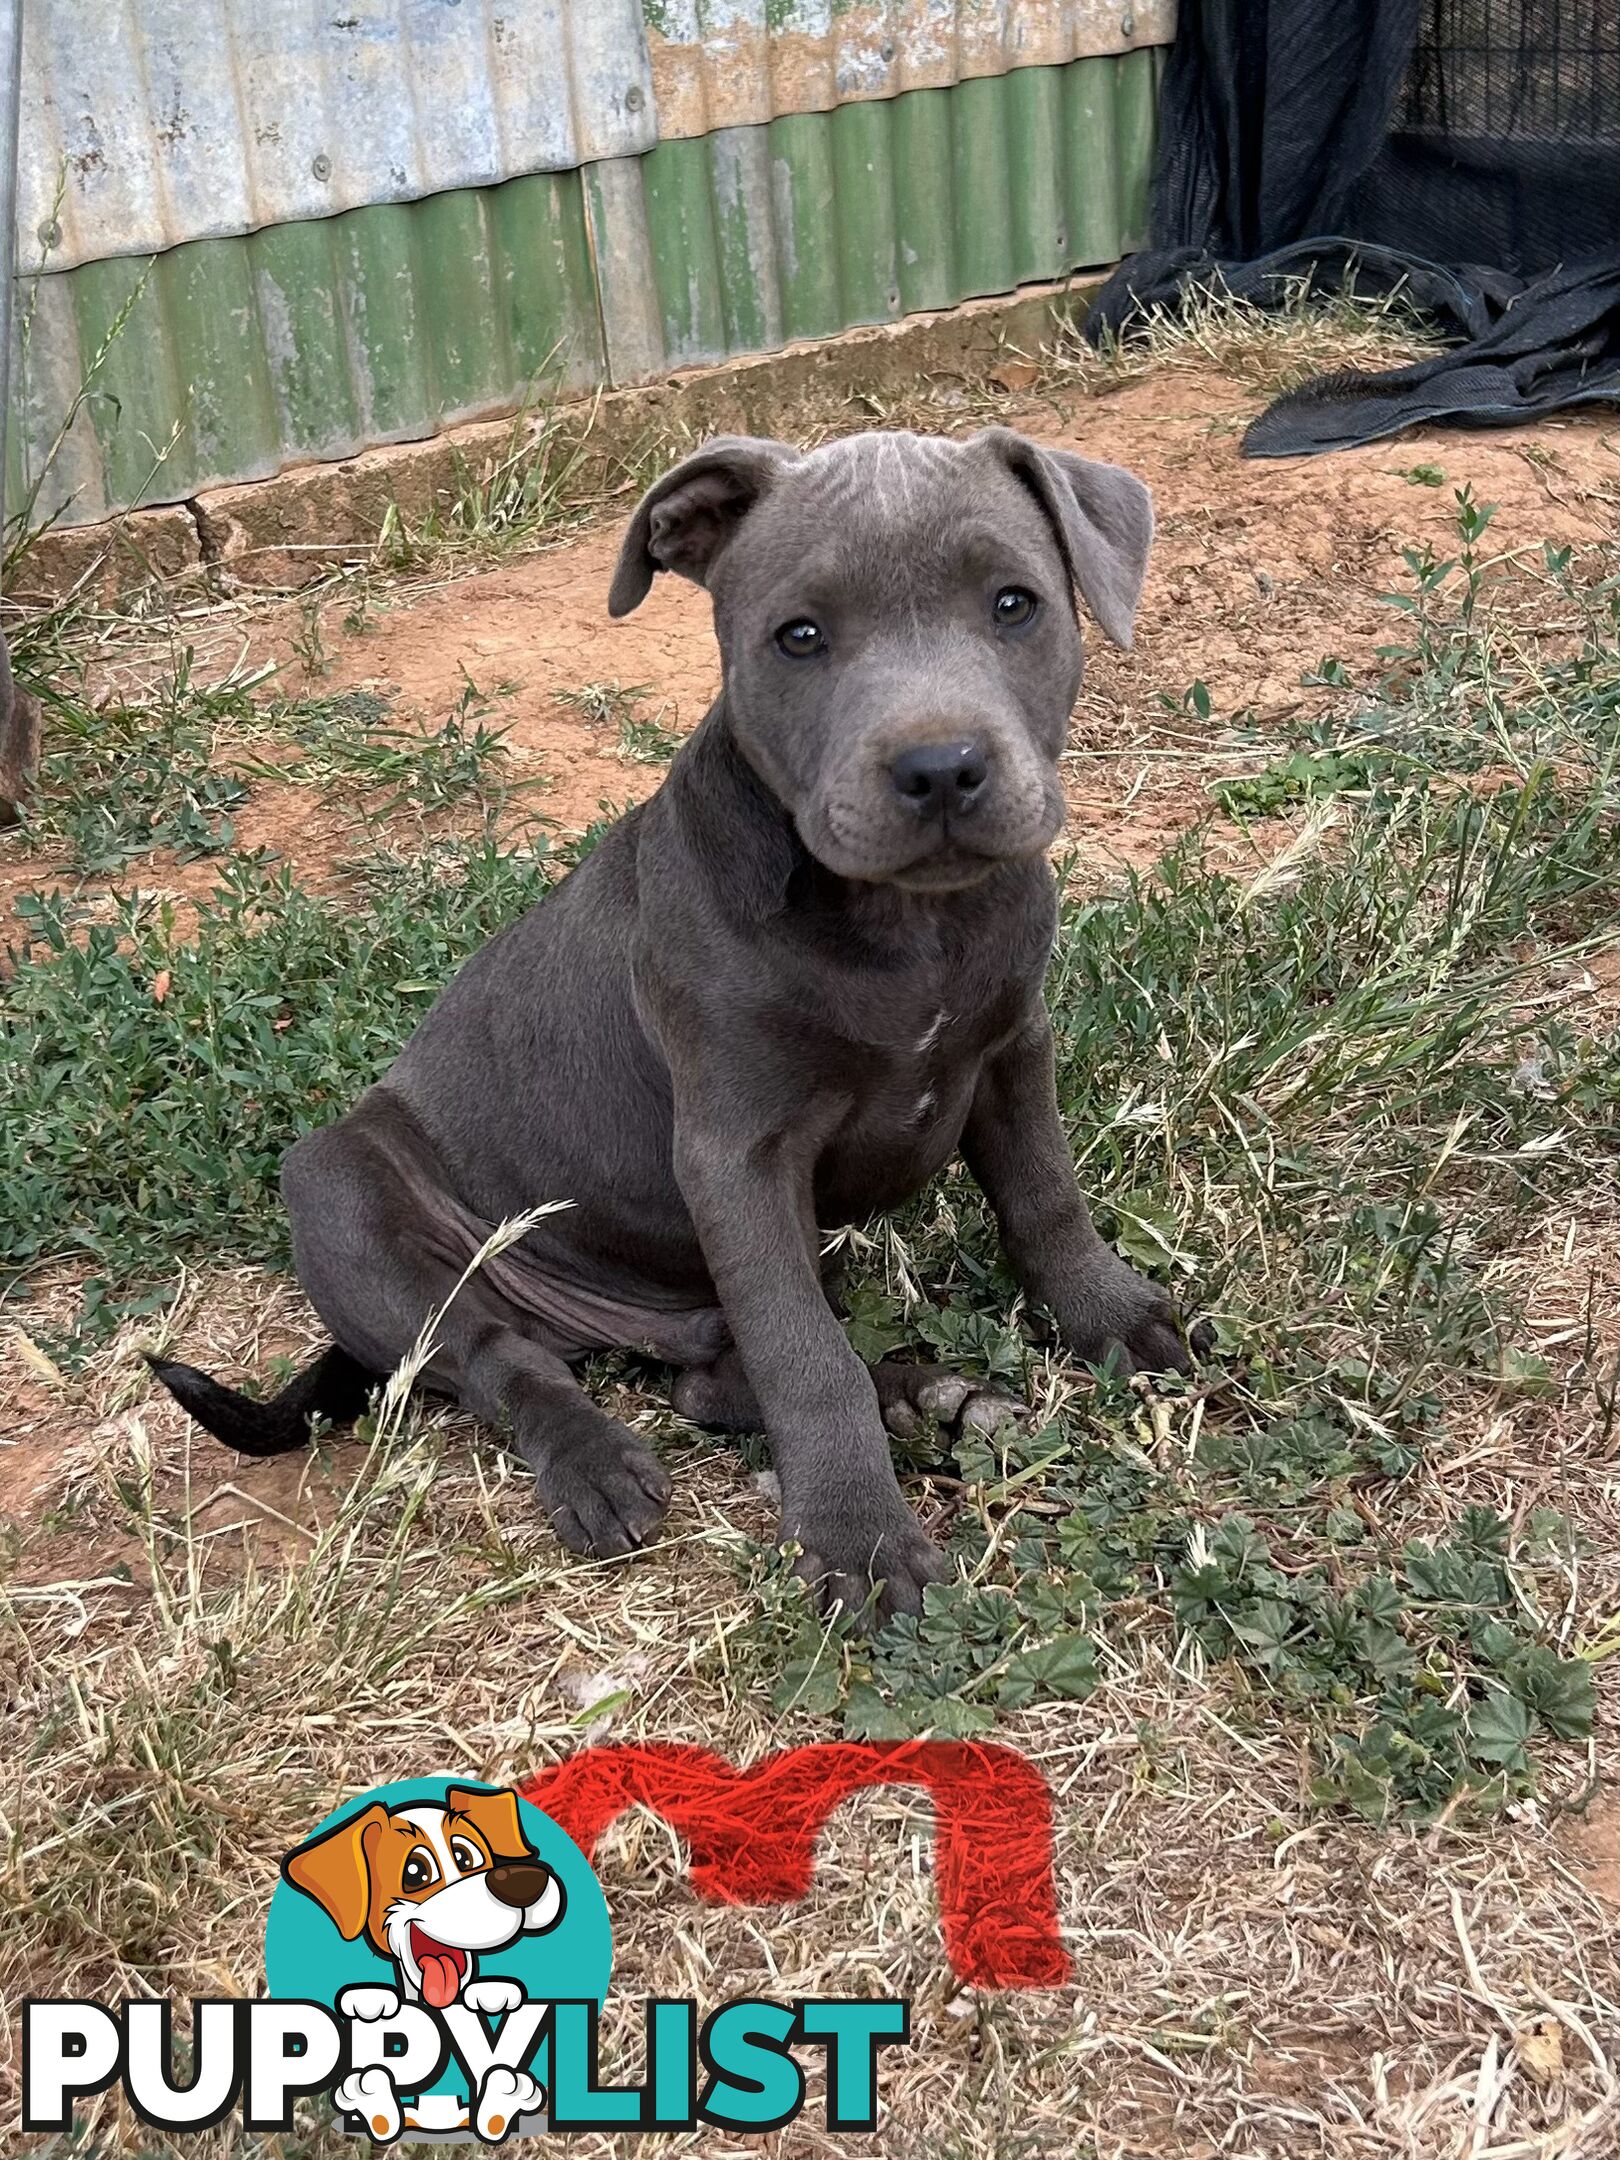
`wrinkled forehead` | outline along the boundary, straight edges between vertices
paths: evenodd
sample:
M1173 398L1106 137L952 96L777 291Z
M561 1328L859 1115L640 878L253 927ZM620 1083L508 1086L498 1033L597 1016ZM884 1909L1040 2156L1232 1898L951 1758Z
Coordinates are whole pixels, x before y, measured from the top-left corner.
M725 567L727 584L754 594L784 586L848 586L875 594L908 584L930 585L962 568L1005 555L1009 568L1058 553L1044 516L1028 490L984 447L897 432L860 434L826 445L792 464L750 517Z
M828 511L907 524L930 509L951 502L964 492L968 472L982 467L984 459L958 442L901 431L881 431L854 435L825 444L801 459L793 469L793 477L808 500L819 500Z

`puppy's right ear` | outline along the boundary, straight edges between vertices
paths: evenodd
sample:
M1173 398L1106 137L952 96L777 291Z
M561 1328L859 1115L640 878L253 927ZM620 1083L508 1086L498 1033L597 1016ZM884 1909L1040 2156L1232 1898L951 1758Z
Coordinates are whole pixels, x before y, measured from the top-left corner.
M771 439L718 437L671 470L646 493L634 514L619 557L608 600L609 615L616 619L628 614L644 599L658 570L673 571L705 586L713 565L757 500L798 453Z
M345 1940L355 1940L364 1929L370 1906L370 1876L368 1844L390 1820L387 1809L377 1802L288 1854L281 1865L284 1878L323 1907Z

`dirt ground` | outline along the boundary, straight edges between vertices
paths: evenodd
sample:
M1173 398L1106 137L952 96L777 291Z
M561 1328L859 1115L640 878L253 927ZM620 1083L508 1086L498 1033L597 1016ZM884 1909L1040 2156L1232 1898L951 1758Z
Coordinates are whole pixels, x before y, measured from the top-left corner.
M1333 694L1301 686L1301 673L1332 655L1365 681L1394 620L1378 598L1406 576L1399 551L1431 541L1439 554L1455 546L1454 489L1499 506L1489 541L1493 551L1610 539L1620 496L1620 429L1604 411L1493 434L1420 433L1321 460L1244 461L1237 436L1256 402L1216 369L1152 372L1098 398L1056 391L1006 398L996 417L1045 441L1130 466L1152 487L1159 527L1133 653L1120 654L1093 633L1069 760L1070 840L1085 868L1147 863L1206 805L1209 780L1264 763L1264 751L1231 740L1235 722L1262 739L1294 716L1325 707ZM706 597L679 579L662 578L634 616L612 623L604 605L620 535L607 523L600 531L465 574L378 584L358 632L353 591L276 605L259 596L187 612L156 637L121 636L106 647L93 678L102 694L137 697L185 644L207 669L277 667L276 687L292 698L366 687L389 695L393 719L437 726L473 682L493 706L489 724L507 728L514 777L539 783L524 803L566 833L651 792L662 768L625 758L612 725L593 725L558 697L592 684L644 689L643 712L679 736L701 720L718 682ZM352 841L352 822L312 789L261 787L237 818L237 846L282 852L305 882L321 887ZM17 858L0 845L0 899L55 883L49 859ZM140 868L139 883L181 893L207 890L214 873L206 862ZM1179 708L1195 681L1208 686L1211 719Z
M1083 1708L1034 1712L1011 1736L1048 1769L1058 1798L1065 1932L1080 1948L1077 1988L1045 1999L958 1995L939 1955L918 1810L889 1798L839 1812L816 1894L788 1929L774 1915L701 1908L633 1842L613 1846L604 1863L610 1902L624 1916L621 1988L678 1992L693 1971L714 2000L742 1986L833 1991L902 1980L924 2004L919 2069L980 2125L955 2149L920 2132L932 2104L917 2096L887 2153L1047 2153L1020 2124L1020 2066L1064 2057L1075 2153L1111 2160L1595 2160L1620 2150L1609 1943L1620 1922L1620 1798L1612 1781L1558 1812L1526 1806L1490 1834L1393 1836L1300 1815L1304 1769L1288 1743L1208 1746L1222 1695L1158 1671L1118 1674ZM1492 549L1613 541L1620 490L1620 423L1604 411L1500 434L1432 432L1313 462L1244 462L1237 437L1255 399L1215 369L1152 371L1101 397L1031 389L997 415L1043 440L1131 466L1154 490L1159 530L1134 652L1118 653L1093 634L1067 771L1072 843L1088 878L1147 863L1208 807L1212 781L1260 767L1282 726L1341 697L1300 679L1329 655L1368 681L1392 619L1377 597L1403 580L1402 547L1452 543L1455 487L1498 506ZM380 687L400 720L438 725L472 679L490 698L519 776L541 782L527 805L567 832L651 791L662 775L558 698L591 685L648 686L644 710L679 735L698 723L717 685L706 598L672 577L617 625L604 606L619 534L609 526L481 568L377 583L362 629L346 589L317 602L228 599L102 645L97 681L136 694L183 641L212 669L274 661L288 696ZM21 1581L75 1611L150 1594L151 1553L105 1533L86 1497L133 1476L184 1506L200 1553L296 1563L356 1474L354 1447L268 1463L235 1462L197 1440L124 1343L85 1374L65 1379L19 1329L0 1323L0 1513L33 1529ZM704 1645L663 1640L662 1605L609 1631L594 1616L599 1571L566 1562L537 1523L521 1539L541 1592L499 1617L532 1652L533 1689L444 1732L409 1674L339 1750L320 1739L337 1790L412 1771L421 1752L490 1768L579 1743L579 1702L636 1658L638 1710L603 1719L611 1735L705 1738L703 1660L739 1623L748 1595L705 1580L691 1592ZM239 1373L316 1339L309 1313L288 1285L231 1269L188 1284L171 1327L199 1363ZM768 1509L732 1454L683 1465L669 1563L696 1584L727 1536L768 1534ZM313 790L264 784L237 817L238 846L277 849L307 883L340 882L353 820ZM482 1456L450 1473L435 1535L477 1550L476 1506L523 1510L528 1500ZM1598 1270L1620 1285L1612 1227L1580 1222L1538 1279L1552 1328L1571 1319L1566 1288ZM865 1873L873 1850L896 1874L890 1938L867 1954ZM1532 1469L1499 1429L1473 1468L1522 1507ZM65 881L60 864L0 847L0 903ZM213 864L140 863L127 882L195 895L213 883ZM1292 836L1284 821L1224 837L1234 863L1260 866ZM196 1954L235 1986L253 1984L230 1930ZM765 1713L718 1739L739 1758L781 1742ZM785 2155L842 2153L807 2117L768 2149ZM1295 1993L1341 2006L1334 2030L1295 2017ZM1154 1795L1174 1787L1176 1835L1166 1842ZM1492 2129L1511 2086L1513 2134ZM1207 719L1186 701L1197 682L1210 693Z

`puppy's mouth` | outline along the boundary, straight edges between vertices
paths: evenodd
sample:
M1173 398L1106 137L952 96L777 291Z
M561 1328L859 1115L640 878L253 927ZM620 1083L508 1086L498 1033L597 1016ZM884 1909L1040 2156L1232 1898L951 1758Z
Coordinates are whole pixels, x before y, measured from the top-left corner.
M420 1970L423 2000L432 2008L444 2009L455 2003L469 1964L468 1954L459 1946L442 1944L413 1921L409 1935L410 1951Z
M1009 800L968 816L933 819L922 825L900 814L881 792L850 785L827 789L794 813L801 840L813 856L837 876L864 884L886 886L920 896L944 896L978 886L1009 865L1041 855L1063 827L1063 800L1054 773L1036 796L1032 788L1007 791Z
M963 890L979 884L1008 858L985 855L946 845L892 873L882 880L905 891L921 894L942 894Z

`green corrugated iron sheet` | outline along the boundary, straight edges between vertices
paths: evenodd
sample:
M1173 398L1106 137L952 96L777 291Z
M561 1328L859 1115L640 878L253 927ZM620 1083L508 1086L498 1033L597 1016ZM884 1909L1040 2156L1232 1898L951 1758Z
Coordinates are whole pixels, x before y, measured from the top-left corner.
M87 386L80 410L40 494L38 509L76 523L131 504L183 500L212 485L265 476L296 462L341 458L369 445L425 437L457 421L514 407L542 380L573 390L602 381L605 363L579 171L523 176L489 189L452 191L409 204L382 204L239 237L188 242L152 259L116 258L23 282L21 350L8 444L7 502L14 508L44 462L80 384Z
M661 144L637 160L617 161L640 181L610 192L601 183L612 167L590 168L586 186L602 283L610 365L616 381L654 376L670 368L897 318L1113 261L1143 240L1156 92L1155 54L1144 51L1020 71ZM642 303L648 287L656 297L655 321Z
M27 327L8 445L8 504L15 509L88 375L88 390L37 507L78 523L131 504L182 500L209 486L434 432L455 421L514 408L544 380L569 388L657 376L670 368L897 318L1113 261L1143 237L1159 55L1142 51L1016 72L662 144L641 157L177 246L149 263L120 258L34 279L22 295Z

